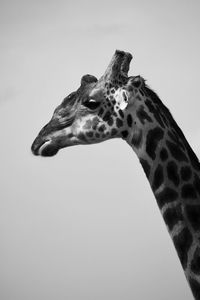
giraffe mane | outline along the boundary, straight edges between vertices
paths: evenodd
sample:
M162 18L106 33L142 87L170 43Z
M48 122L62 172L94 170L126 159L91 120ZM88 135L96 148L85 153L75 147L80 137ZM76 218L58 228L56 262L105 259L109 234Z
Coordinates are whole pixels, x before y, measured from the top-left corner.
M146 95L150 97L153 101L153 102L161 113L162 114L166 117L169 122L171 128L173 128L181 139L184 145L187 150L188 155L194 168L199 171L200 171L200 164L199 160L193 150L190 146L185 136L180 128L177 124L172 115L170 111L163 103L155 91L153 90L145 83L143 87L143 89Z

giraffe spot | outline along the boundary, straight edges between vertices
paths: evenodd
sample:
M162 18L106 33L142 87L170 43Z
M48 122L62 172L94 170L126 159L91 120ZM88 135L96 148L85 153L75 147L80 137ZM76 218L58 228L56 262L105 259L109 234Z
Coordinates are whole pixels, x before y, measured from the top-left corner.
M150 166L148 162L147 161L147 160L141 158L140 161L141 164L145 173L147 178L149 178L150 172Z
M185 181L187 181L191 178L192 174L191 168L188 166L183 166L181 169L180 173L181 175L181 179Z
M106 128L104 124L103 124L97 129L101 132L103 132Z
M164 212L163 216L164 220L168 227L170 231L171 231L176 224L180 221L183 221L183 218L181 209L180 205L178 206L177 206L173 208L169 208Z
M100 137L100 134L99 133L95 133L95 137L98 138Z
M139 132L134 134L131 141L131 144L137 148L139 148L140 144L141 145L143 135L142 137L142 130L139 130Z
M122 119L124 118L124 114L122 110L120 108L119 110L119 114Z
M132 127L133 120L131 115L129 114L128 113L127 119L127 123L129 127Z
M193 295L196 300L200 300L200 286L199 282L198 282L194 279L190 278L189 280L189 284L191 288Z
M198 247L195 251L192 262L191 263L191 271L194 273L198 275L200 275L200 248Z
M188 256L188 252L192 244L193 239L191 234L189 230L187 228L183 228L179 235L175 236L173 240L174 242L175 247L177 251L180 261L184 270L187 266Z
M115 93L115 89L113 87L111 90L112 95L113 94Z
M186 184L182 187L181 196L185 199L187 199L196 198L197 196L196 192L193 185L191 184Z
M112 83L109 83L108 86L109 89L112 89L113 87Z
M136 114L141 123L144 124L146 119L148 121L151 122L152 122L152 120L150 116L148 115L144 109L144 106L141 105L137 111Z
M103 117L102 119L106 122L110 119L111 115L111 114L108 110Z
M159 124L162 128L165 128L165 126L161 118L160 114L158 110L152 103L148 98L145 102L145 103L149 110L154 116L154 117Z
M182 147L180 148L184 149L184 147L178 135L175 131L168 131L168 135L171 140L176 144L178 145L176 146Z
M128 134L128 132L129 131L125 130L121 132L123 139L127 138Z
M200 195L200 179L195 173L194 186L195 188L199 195Z
M158 205L160 208L161 209L165 203L167 203L175 201L178 197L178 193L174 190L172 188L166 187L166 188L157 195L156 196L156 200L157 198Z
M164 181L163 170L162 166L159 164L156 169L154 175L154 177L152 187L153 191L154 191L159 188L159 187L163 182Z
M176 160L181 161L186 161L187 163L188 159L185 153L181 150L179 146L174 143L171 142L167 140L166 143L171 154Z
M93 132L91 131L87 132L86 131L86 135L89 137L93 137Z
M79 133L78 136L79 140L86 142L87 142L87 141L86 137L84 133Z
M156 157L156 149L158 145L160 140L162 139L164 135L164 131L159 127L156 127L148 132L146 140L146 151L149 156L154 160Z
M187 205L185 208L186 214L189 221L194 229L195 230L199 230L200 228L200 205Z
M115 136L117 133L117 131L114 127L111 131L111 136Z
M166 161L168 157L168 153L166 149L166 148L163 147L160 152L160 157L162 161Z
M123 126L123 123L121 119L117 118L116 120L116 124L118 128Z
M174 161L170 161L167 166L167 173L169 180L170 180L175 184L173 185L178 186L180 181L178 173L178 169L176 163Z
M107 121L109 122L107 122L109 126L112 126L113 124L113 118L112 117Z

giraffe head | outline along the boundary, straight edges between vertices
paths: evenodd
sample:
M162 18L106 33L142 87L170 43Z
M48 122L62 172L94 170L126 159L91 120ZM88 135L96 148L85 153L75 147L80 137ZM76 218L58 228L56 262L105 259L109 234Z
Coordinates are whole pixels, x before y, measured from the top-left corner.
M132 77L128 77L129 64L133 56L129 53L117 50L104 74L98 81L96 77L89 75L84 75L81 80L81 84L77 91L70 93L55 110L52 118L49 123L42 128L32 145L32 152L36 155L49 156L53 156L62 148L79 144L92 144L101 142L111 138L121 137L125 139L128 135L128 127L132 126L133 120L130 114L127 114L136 101L136 97L139 86L143 84L143 80L140 76Z

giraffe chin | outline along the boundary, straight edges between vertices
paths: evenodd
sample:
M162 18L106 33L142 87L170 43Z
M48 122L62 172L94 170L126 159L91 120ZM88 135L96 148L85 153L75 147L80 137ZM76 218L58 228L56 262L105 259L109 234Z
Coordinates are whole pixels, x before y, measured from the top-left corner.
M56 155L59 150L59 148L50 141L45 142L39 149L38 154L38 155L42 156L49 157Z

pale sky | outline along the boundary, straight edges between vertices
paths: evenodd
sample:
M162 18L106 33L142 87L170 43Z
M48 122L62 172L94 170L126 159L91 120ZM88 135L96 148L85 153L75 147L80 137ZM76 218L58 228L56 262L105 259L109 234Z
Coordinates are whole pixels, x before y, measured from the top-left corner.
M82 75L89 73L98 77L102 75L116 48L133 53L130 75L142 75L157 93L170 110L196 152L200 158L200 104L199 95L200 63L200 2L196 0L163 1L159 0L89 1L0 1L0 113L1 133L0 164L1 168L0 221L0 300L88 300L177 299L188 300L192 298L177 256L148 183L135 155L127 144L119 139L92 146L78 146L62 150L53 158L38 158L31 154L30 147L39 130L50 119L54 109L66 95L78 88Z

